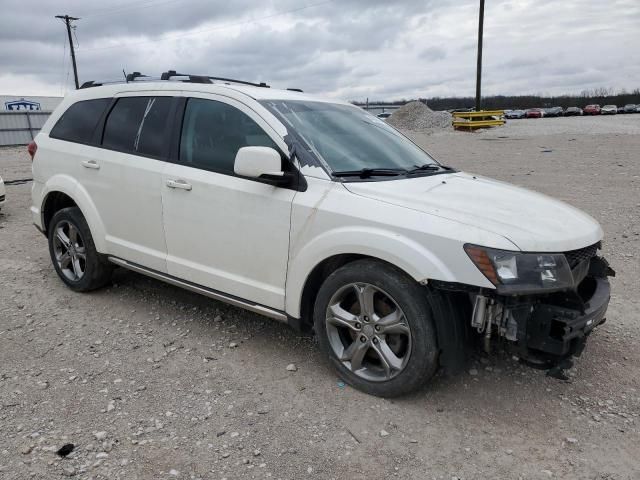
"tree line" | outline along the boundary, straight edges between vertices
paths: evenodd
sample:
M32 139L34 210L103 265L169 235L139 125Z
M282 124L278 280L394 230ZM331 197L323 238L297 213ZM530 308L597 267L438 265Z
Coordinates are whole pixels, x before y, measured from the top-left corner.
M482 108L487 110L494 109L524 109L538 107L545 107L560 106L565 108L575 106L582 108L590 104L614 104L618 106L623 106L627 104L640 104L640 87L630 92L623 90L616 93L611 89L605 88L597 88L589 90L583 90L578 96L569 94L556 96L532 95L509 96L503 95L482 97ZM475 97L433 97L416 99L425 103L433 110L467 109L475 107ZM375 104L402 105L413 100L402 99L395 101L368 101L369 104ZM364 106L368 102L352 101L355 105Z

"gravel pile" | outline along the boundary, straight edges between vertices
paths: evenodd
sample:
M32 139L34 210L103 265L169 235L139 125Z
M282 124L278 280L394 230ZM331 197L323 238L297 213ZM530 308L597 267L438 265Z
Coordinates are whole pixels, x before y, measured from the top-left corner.
M417 101L413 101L401 107L392 114L387 121L392 125L397 128L405 130L423 132L431 130L452 129L452 116L447 112L432 111L425 103Z

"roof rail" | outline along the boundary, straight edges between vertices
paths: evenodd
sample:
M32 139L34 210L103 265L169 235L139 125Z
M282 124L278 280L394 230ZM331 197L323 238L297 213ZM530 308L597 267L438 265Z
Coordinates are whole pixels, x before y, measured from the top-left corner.
M223 82L235 83L259 87L270 88L270 86L263 82L257 83L240 80L221 77L210 76L204 75L197 75L178 73L174 70L170 70L161 74L161 80L169 80L173 77L187 77L190 79L187 81L194 83L213 83L212 80L215 80Z
M287 88L288 91L291 91L303 93L303 90L299 88Z
M79 88L81 89L88 88L96 86L101 86L102 84L102 83L95 81L91 80L93 81L87 81L82 83L82 84Z
M201 83L212 84L214 80L227 83L234 83L258 87L269 88L271 87L264 82L256 83L246 81L227 78L202 75L198 75L178 73L174 70L163 72L159 80L166 81L170 80L175 77L185 77L188 79L178 80L179 81L193 83ZM158 80L158 78L142 74L138 71L125 75L125 80L105 81L101 81L93 80L84 82L80 87L81 89L100 86L110 84L127 83L137 81L151 81ZM299 89L290 89L288 90L303 91Z
M171 70L162 73L160 79L163 80L169 80L173 77L188 77L188 82L195 83L214 83L207 77L208 76L177 73L175 70ZM186 79L182 81L187 81Z
M80 87L80 89L101 86L111 84L127 83L137 81L135 80L145 81L143 80L149 81L154 79L147 75L142 74L139 72L134 72L129 74L126 74L124 82L121 80L101 81L93 80L84 82Z

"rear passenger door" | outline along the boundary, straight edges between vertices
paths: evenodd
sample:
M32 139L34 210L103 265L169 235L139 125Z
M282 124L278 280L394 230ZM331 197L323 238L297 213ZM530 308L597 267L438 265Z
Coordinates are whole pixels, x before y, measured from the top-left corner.
M168 252L167 260L168 272L172 275L212 289L279 310L284 310L284 293L288 256L291 206L295 191L270 185L257 180L240 177L234 174L234 162L237 151L244 146L264 146L286 151L286 147L275 131L260 117L245 105L226 97L188 98L181 119L182 127L178 134L174 163L167 164L162 192L165 230Z
M91 157L82 162L84 173L82 182L101 215L106 234L107 253L161 272L166 272L166 246L162 222L162 201L161 197L162 173L168 154L169 123L174 106L174 99L170 96L146 95L122 96L116 98L97 133L99 146Z

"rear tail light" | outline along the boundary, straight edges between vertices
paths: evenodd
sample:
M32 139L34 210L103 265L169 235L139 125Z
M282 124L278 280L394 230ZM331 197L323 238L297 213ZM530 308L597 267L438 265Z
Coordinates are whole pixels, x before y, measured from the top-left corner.
M37 149L37 144L34 142L36 141L33 141L29 143L27 149L32 161L36 153Z

